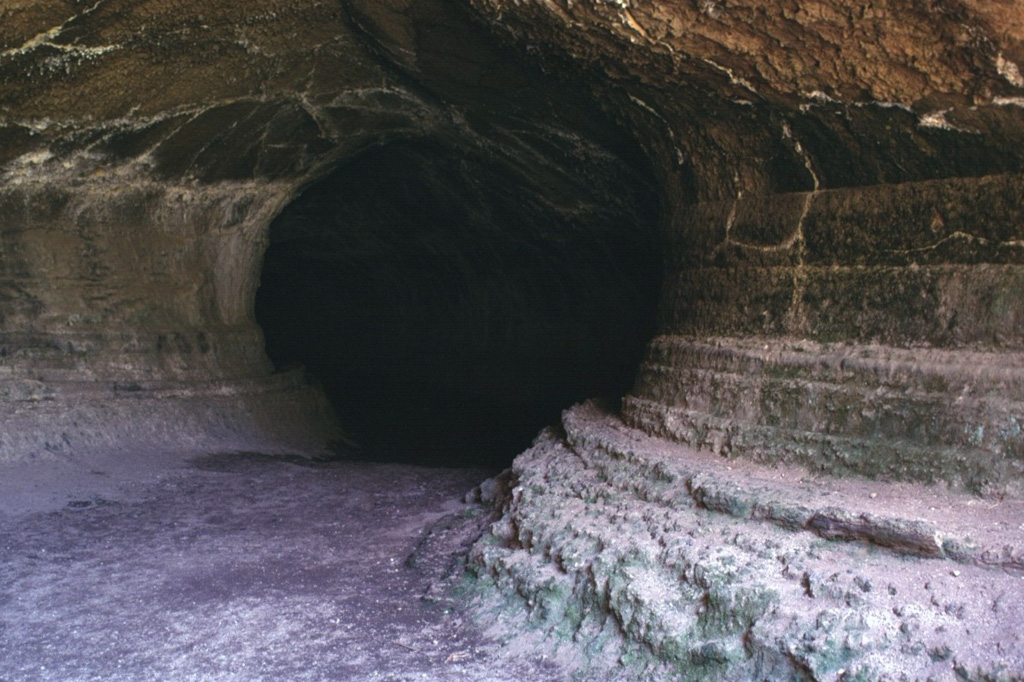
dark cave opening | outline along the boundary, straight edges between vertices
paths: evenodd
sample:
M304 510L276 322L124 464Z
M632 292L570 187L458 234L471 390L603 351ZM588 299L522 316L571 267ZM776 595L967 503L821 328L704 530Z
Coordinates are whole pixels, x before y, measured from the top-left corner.
M457 145L429 139L400 140L364 151L306 190L273 221L255 310L271 357L278 368L299 363L326 389L347 435L360 445L360 458L434 465L504 467L548 424L557 424L561 410L590 397L616 401L630 389L643 348L653 332L662 269L657 247L658 193L642 155L628 145L617 150L589 147L570 135L499 145Z

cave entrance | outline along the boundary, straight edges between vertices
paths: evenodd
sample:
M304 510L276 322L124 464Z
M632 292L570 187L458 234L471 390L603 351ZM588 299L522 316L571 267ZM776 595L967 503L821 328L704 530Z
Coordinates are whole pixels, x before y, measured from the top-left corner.
M642 352L652 333L661 272L656 236L660 210L654 181L636 150L581 149L579 140L531 142L528 146L461 146L414 138L372 148L350 159L301 194L273 222L255 309L271 359L278 368L300 362L325 389L350 437L361 445L365 458L449 466L505 466L569 405L593 397L617 400L629 389Z

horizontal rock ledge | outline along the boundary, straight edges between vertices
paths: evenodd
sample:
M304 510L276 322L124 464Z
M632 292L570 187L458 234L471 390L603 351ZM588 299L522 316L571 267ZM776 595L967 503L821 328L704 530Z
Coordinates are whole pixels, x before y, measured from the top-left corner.
M1021 502L990 503L945 489L816 476L799 467L761 465L741 459L727 459L646 435L591 404L566 411L562 431L548 430L514 464L514 483L499 520L473 550L467 587L479 621L505 637L520 630L519 639L560 652L585 650L579 669L585 679L840 679L847 670L857 679L898 679L902 670L943 679L952 660L981 679L1001 679L1000 671L1021 669L1021 649L1000 644L1024 613L1019 584L1024 573L1024 537Z
M991 496L1020 495L1024 463L1024 357L1020 353L933 349L902 349L879 345L844 343L828 344L791 339L659 336L652 342L632 393L623 402L624 421L647 432L726 457L744 457L764 463L795 463L820 473L838 476L856 475L891 481L946 482L959 489Z
M87 461L92 455L118 453L127 458L165 453L257 451L308 456L312 453L325 453L328 445L341 437L331 406L320 389L309 384L301 369L278 374L235 380L139 382L19 382L26 393L35 390L35 395L0 396L0 464L38 459L63 458Z

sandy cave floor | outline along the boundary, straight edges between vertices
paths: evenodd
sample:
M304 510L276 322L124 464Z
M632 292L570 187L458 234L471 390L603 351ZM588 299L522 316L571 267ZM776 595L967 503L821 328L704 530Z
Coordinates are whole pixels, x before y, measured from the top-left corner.
M463 498L491 472L344 461L324 462L248 453L198 456L173 466L173 456L163 458L164 472L140 469L111 479L101 468L46 477L46 468L29 464L6 472L0 490L0 682L104 680L228 681L285 680L438 680L495 681L564 679L558 668L545 658L507 651L480 635L451 603L422 598L451 569L453 559L472 540L486 512Z

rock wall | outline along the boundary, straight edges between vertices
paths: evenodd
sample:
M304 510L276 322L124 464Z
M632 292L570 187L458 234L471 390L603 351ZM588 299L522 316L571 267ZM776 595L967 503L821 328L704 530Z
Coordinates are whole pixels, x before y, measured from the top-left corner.
M154 448L310 450L338 435L323 395L296 373L274 371L252 312L272 220L313 184L381 150L444 149L448 157L410 156L426 193L444 193L431 175L453 159L466 186L515 178L516 188L491 187L479 196L512 198L499 238L516 244L522 227L541 228L540 246L596 233L597 252L619 255L609 234L657 227L663 256L659 322L621 417L574 411L517 463L515 495L471 562L485 604L549 637L590 641L618 654L597 661L602 676L624 656L626 676L656 671L705 679L1019 679L1019 505L1022 494L1024 350L1024 21L1015 3L968 0L763 3L759 0L455 0L186 2L102 0L93 3L7 2L0 15L0 461L114 449L133 457ZM648 169L658 190L646 211ZM580 341L598 362L601 342ZM298 250L316 258L316 238ZM269 268L302 269L287 258Z
M265 222L286 195L282 187L233 185L208 188L109 179L84 183L22 178L0 190L4 217L1 292L4 304L0 337L0 406L4 419L0 450L6 460L52 455L73 456L91 448L241 447L265 437L273 447L295 447L329 435L330 408L321 397L306 389L300 375L272 377L251 307ZM273 415L282 415L280 428L273 426Z
M628 423L696 447L768 461L799 461L813 469L901 480L940 481L985 494L1020 494L1022 440L1018 422L1022 327L1022 137L1024 133L1024 84L1018 66L1024 38L1019 18L1008 5L816 2L769 6L759 2L515 3L481 0L473 5L513 42L569 60L657 159L669 215L664 225L665 271L659 334L623 411Z
M1018 622L1024 614L1024 593L1020 588L1024 541L1020 526L1021 502L979 505L977 498L940 489L813 476L800 468L721 459L644 433L590 403L567 411L561 427L541 434L532 448L517 459L503 517L474 548L466 588L480 622L511 647L532 646L570 663L581 680L873 680L1018 680L1024 670Z
M99 448L191 447L245 449L321 447L339 435L324 396L297 375L274 376L253 311L273 218L311 186L354 160L420 144L460 163L460 158L494 170L495 177L471 177L489 202L505 192L504 206L482 206L501 223L495 243L525 243L504 249L541 251L564 230L581 239L588 219L595 216L623 234L638 220L627 198L611 209L573 195L572 187L605 199L637 177L647 217L636 241L647 245L660 208L630 137L590 108L588 90L507 52L455 2L305 2L282 7L275 3L135 3L114 1L76 8L60 2L9 5L0 11L0 235L0 371L5 380L0 396L0 459L9 460ZM634 279L648 301L625 307L627 336L645 335L657 281L648 271ZM365 205L369 246L401 237L401 229L436 229L421 215L421 227L396 227ZM436 202L455 205L461 198L424 168L390 180L452 193ZM324 345L323 324L308 321L306 328L274 333ZM312 271L323 254L311 240L301 261L287 266L292 272ZM324 295L297 287L276 295L284 310L305 306L294 297ZM323 234L347 227L324 219ZM352 265L343 252L335 267Z
M1018 10L1005 3L548 2L478 0L473 4L510 43L566 64L591 83L597 100L635 133L656 163L668 216L663 224L664 280L659 328L619 417L577 407L518 460L502 519L478 545L470 563L479 617L506 636L525 625L528 641L577 658L580 679L822 680L1019 679L1024 672L1012 638L1020 608L1018 507L1022 490L1021 378L1022 168L1024 34Z
M80 454L93 448L143 452L165 447L250 448L266 438L271 448L307 447L335 433L326 401L297 376L272 376L252 310L268 222L334 152L337 127L346 116L359 118L383 92L359 89L369 80L379 84L370 56L356 50L337 7L311 2L282 9L271 3L184 6L177 3L99 3L78 7L54 2L8 4L0 13L0 178L0 349L1 460ZM339 60L349 62L344 79L326 69Z
M630 132L652 161L661 192L664 276L659 339L626 406L626 420L682 442L757 458L801 461L812 468L951 484L988 495L1016 492L1022 446L1016 421L1022 329L1021 181L1024 122L1021 24L1004 4L939 3L927 9L903 2L840 7L828 2L768 8L756 3L470 3L480 28L460 3L418 2L230 6L103 2L71 12L58 3L8 6L0 59L4 229L3 310L5 404L23 407L56 397L60 381L99 381L108 396L140 381L249 380L270 374L251 311L271 219L309 184L369 148L417 138L452 149L478 146L525 169L567 168L614 193L615 177L586 162L587 148L622 154L608 117ZM764 380L766 349L772 374L794 374L800 386ZM860 357L860 369L801 368L844 361ZM707 342L724 350L730 370L702 349ZM753 397L729 401L739 385ZM933 447L944 453L935 465L926 461ZM43 438L43 451L68 435Z
M796 459L814 468L839 474L852 472L896 480L943 481L988 494L1020 493L1022 440L1019 427L1022 329L1020 206L1024 205L1020 175L1008 174L772 195L693 207L675 238L662 313L663 336L655 343L626 411L628 419L670 437L723 454L747 454L761 460Z

